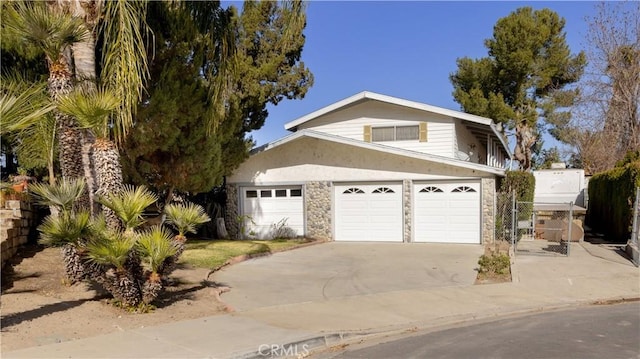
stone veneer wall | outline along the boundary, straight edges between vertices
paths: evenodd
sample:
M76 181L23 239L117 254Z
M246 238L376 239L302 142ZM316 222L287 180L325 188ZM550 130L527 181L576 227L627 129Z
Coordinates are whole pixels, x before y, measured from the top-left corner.
M332 201L332 186L330 182L307 182L305 185L305 191L304 195L306 218L306 236L308 237L327 240L332 238L332 228L331 217L332 209L331 205Z
M225 222L225 226L228 233L230 239L240 239L239 227L238 218L239 214L238 212L239 208L238 199L238 185L226 184L226 199Z
M30 202L15 200L7 200L2 208L0 208L0 230L1 252L1 264L3 268L5 263L16 254L19 246L27 243L30 230L33 223L34 214Z
M412 184L412 180L403 180L403 205L404 219L403 238L403 242L411 242L412 236L412 221L411 223L412 215L412 202L411 198Z
M481 206L482 210L482 243L486 246L494 243L495 237L495 225L496 205L495 201L496 191L496 182L494 178L483 178L481 182L482 196L482 202Z

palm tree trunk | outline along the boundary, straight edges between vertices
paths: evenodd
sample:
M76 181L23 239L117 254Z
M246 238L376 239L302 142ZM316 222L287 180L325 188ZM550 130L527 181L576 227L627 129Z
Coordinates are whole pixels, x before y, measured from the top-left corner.
M57 129L59 136L58 144L59 148L59 160L63 178L71 179L76 178L84 178L84 174L82 156L82 133L78 128L77 124L73 117L64 114L56 110L54 114L56 121ZM58 60L49 64L48 92L54 101L71 92L73 87L72 74L65 56L61 54ZM87 191L80 199L78 205L81 208L90 208L90 200Z
M93 145L93 155L96 177L97 193L103 195L109 193L118 193L122 190L123 186L122 169L119 154L114 143L108 139L98 138ZM117 215L110 209L103 205L102 211L105 215L109 228L117 230L122 228L121 222Z

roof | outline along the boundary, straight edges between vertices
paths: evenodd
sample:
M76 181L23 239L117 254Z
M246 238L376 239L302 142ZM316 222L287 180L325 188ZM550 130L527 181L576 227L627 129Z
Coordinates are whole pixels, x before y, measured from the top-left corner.
M285 129L291 131L297 131L298 126L322 116L365 101L372 100L405 107L413 109L442 115L460 119L473 134L489 134L494 140L498 140L501 143L506 154L511 157L508 144L492 119L454 110L447 109L426 104L402 99L367 91L364 91L337 102L294 120L285 124Z
M272 149L297 140L303 138L313 138L357 147L377 151L444 164L467 169L475 170L502 176L504 175L505 169L498 168L442 156L404 149L381 144L361 141L345 137L307 129L293 133L280 139L256 148L251 151L252 155Z

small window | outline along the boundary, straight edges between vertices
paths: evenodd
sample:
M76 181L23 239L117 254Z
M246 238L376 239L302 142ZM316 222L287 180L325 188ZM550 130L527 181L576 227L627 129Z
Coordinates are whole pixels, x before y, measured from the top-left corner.
M443 190L437 187L433 186L427 186L419 191L419 192L424 193L442 193L443 191Z
M393 127L379 127L375 128L372 128L372 139L374 142L393 141L395 140L395 128Z
M467 186L462 186L458 187L451 191L454 193L472 192L476 192L477 191L472 188Z
M418 140L419 138L419 127L417 126L400 126L396 127L396 141L411 140Z
M371 193L395 193L392 189L385 187L381 187L376 189Z
M246 193L246 197L249 198L257 198L257 191L255 190L247 190Z
M372 141L377 142L396 141L419 140L419 126L392 126L388 127L375 127L371 128Z
M260 197L265 198L272 197L272 191L270 190L261 190L260 193Z
M302 191L301 193L301 189L291 189L290 192L290 196L293 197L301 197Z
M275 196L278 197L287 197L287 190L285 189L281 189L279 190L275 190Z
M344 191L343 194L361 194L366 193L362 190L354 187L355 188L350 188Z

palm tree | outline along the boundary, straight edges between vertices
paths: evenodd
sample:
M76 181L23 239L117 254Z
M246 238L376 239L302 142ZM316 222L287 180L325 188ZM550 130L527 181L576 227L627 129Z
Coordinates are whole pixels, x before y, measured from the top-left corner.
M98 201L104 206L112 210L122 223L124 227L124 232L131 236L136 228L143 224L145 221L142 215L146 208L157 201L158 197L143 186L136 187L130 186L124 186L123 190L115 193L107 193L98 197Z
M55 141L56 135L54 118L49 114L55 109L55 105L51 102L45 91L46 83L34 83L30 84L20 76L13 74L13 76L3 76L0 80L0 121L0 135L10 135L21 163L24 167L25 162L42 165L46 165L49 172L49 182L54 184L55 178L54 167Z
M167 258L174 256L178 250L172 241L172 234L159 226L155 226L150 229L145 231L140 234L137 240L137 245L138 251L143 258L148 269L144 272L145 280L142 289L143 302L148 304L155 300L163 287L161 278L164 274L162 272L163 264Z
M63 178L57 185L37 184L31 185L30 189L39 204L55 208L59 215L49 215L38 228L42 235L42 243L53 246L60 246L64 262L67 279L72 283L85 279L89 272L84 264L83 257L85 242L90 233L90 214L85 210L75 211L74 206L75 202L80 199L85 189L83 181L78 179L70 180Z
M170 204L166 206L164 210L167 216L166 223L177 231L177 235L173 237L172 241L177 250L173 256L167 258L162 265L161 272L166 275L170 274L176 267L179 257L184 251L187 233L196 233L196 229L198 225L208 222L210 219L201 206L191 203L186 204Z
M122 171L118 152L115 145L109 138L110 130L109 117L120 105L118 96L107 90L97 89L93 86L81 86L66 96L59 99L57 108L62 112L74 116L81 127L91 130L91 133L97 135L97 138L92 135L93 143L89 144L92 157L93 169L95 173L95 186L97 194L117 193L122 190ZM110 228L115 229L119 228L119 221L116 215L107 207L102 208Z
M3 35L18 37L23 41L33 44L42 49L45 55L49 71L49 77L47 83L48 92L54 101L69 93L73 87L73 74L69 57L65 55L73 44L84 40L88 35L88 31L81 20L72 16L48 7L44 3L34 2L25 3L21 2L10 3L3 2ZM82 134L77 128L77 124L73 118L58 111L54 111L58 132L59 159L63 177L68 178L79 178L84 177L81 152L81 138ZM83 205L89 206L88 197Z

